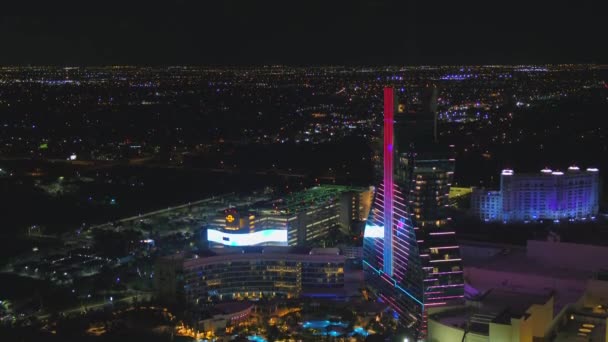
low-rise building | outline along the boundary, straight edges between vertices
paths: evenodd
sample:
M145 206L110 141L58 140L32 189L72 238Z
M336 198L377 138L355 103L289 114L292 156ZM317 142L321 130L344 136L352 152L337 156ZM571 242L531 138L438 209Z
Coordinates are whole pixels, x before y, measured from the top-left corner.
M546 341L605 341L607 337L608 299L608 247L604 246L552 241L530 241L524 246L503 245L475 242L462 242L461 253L464 263L464 274L467 284L465 291L467 301L464 305L429 309L428 324L428 341L474 341L518 341L523 342Z
M428 332L428 342L459 342L464 341L471 342L475 341L508 342L516 341L525 342L531 342L543 338L554 317L554 299L552 293L534 293L516 292L497 289L491 289L477 298L469 301L464 306L440 308L429 311Z

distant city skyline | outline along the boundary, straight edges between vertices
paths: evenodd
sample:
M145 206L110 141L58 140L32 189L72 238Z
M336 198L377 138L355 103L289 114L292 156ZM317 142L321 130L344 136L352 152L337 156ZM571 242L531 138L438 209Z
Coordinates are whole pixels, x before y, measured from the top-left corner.
M45 15L15 16L4 15L0 17L0 39L3 43L3 52L0 56L0 65L96 65L129 64L146 65L201 64L224 65L291 64L303 65L318 64L389 64L410 65L433 64L608 63L608 47L603 42L604 18L598 2L561 6L555 4L508 2L501 6L469 2L451 2L438 4L419 1L311 1L287 4L272 1L256 2L234 0L216 2L178 3L173 6L125 9L121 3L121 13L87 12L62 11L60 4L39 12Z

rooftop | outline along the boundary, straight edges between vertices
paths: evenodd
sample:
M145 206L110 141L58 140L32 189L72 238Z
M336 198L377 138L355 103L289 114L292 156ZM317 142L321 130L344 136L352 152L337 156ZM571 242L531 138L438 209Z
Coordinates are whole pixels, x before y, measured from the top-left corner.
M593 274L593 272L563 267L552 267L542 263L535 259L528 256L525 249L517 248L506 248L496 255L478 257L471 255L463 256L463 263L464 267L473 267L497 271L534 274L556 278L569 279L589 279Z
M275 199L263 200L241 206L236 206L237 211L241 212L273 210L280 214L300 212L300 210L309 208L312 204L325 201L333 198L341 194L349 192L363 192L370 189L362 187L335 185L321 185L288 194Z
M566 169L566 173L560 170L553 169L546 167L540 170L540 175L549 175L560 176L566 174L581 174L581 168L575 165L571 165ZM511 169L503 169L501 174L505 176L510 176L515 174L515 171ZM598 168L593 167L589 167L585 169L586 172L595 173L599 172ZM524 176L537 176L538 173L524 172L525 173L520 173L517 175Z
M540 292L530 292L512 291L497 289L490 289L476 300L467 302L467 306L449 309L435 314L430 315L430 319L437 321L445 325L461 328L468 326L470 331L474 333L485 335L489 335L489 326L490 322L508 324L512 318L518 318L526 315L526 311L534 304L544 304L551 298L552 293L548 291Z
M508 324L512 318L518 318L526 315L526 311L534 304L544 304L552 297L552 292L548 291L542 292L518 292L499 289L491 289L481 297L482 305L486 308L500 313L492 322Z
M209 249L209 256L201 257L195 255L184 260L184 268L195 267L207 264L221 263L227 261L276 260L298 262L305 260L307 261L330 262L344 262L347 257L340 255L339 248L318 248L296 247L287 247L273 246L271 247L237 247L219 248ZM227 258L228 254L232 257Z

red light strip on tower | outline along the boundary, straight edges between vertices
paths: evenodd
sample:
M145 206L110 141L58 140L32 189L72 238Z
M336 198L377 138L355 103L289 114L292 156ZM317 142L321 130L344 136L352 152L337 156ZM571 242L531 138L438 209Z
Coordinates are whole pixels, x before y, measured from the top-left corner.
M394 113L394 90L391 86L384 88L384 144L383 155L384 177L383 181L384 189L384 227L385 231L384 238L384 272L393 277L393 198L393 193L394 189L393 180L393 135Z

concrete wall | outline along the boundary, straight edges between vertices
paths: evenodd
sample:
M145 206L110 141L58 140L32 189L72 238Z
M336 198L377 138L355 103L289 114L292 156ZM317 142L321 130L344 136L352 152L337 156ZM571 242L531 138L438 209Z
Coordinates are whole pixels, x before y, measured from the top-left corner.
M595 272L602 268L608 268L608 247L587 245L559 242L536 241L530 240L527 243L527 255L535 259L544 264L562 268L570 268Z
M551 325L554 315L554 301L553 296L546 304L540 305L536 304L531 306L526 312L530 315L526 322L530 324L531 332L531 337L544 337L548 329Z
M460 253L463 258L482 258L486 257L488 258L497 255L505 248L497 246L496 247L490 246L478 246L472 245L464 244L460 246Z
M582 302L583 306L588 307L593 307L599 304L608 303L608 282L594 279L593 279L588 282L587 286L587 290L584 297Z
M504 324L490 323L489 327L490 341L495 342L514 342L512 339L512 326L510 325Z
M534 304L527 310L528 316L519 318L512 318L510 325L504 324L490 323L490 341L495 342L533 342L535 338L544 338L546 332L551 325L553 318L553 313L554 299L550 298L545 304Z
M512 333L511 336L511 342L523 342L521 338L522 328L522 321L519 319L512 319L511 322Z
M462 340L464 333L462 329L446 325L434 320L429 319L428 324L428 331L427 342L462 342ZM465 342L490 342L489 336L482 335L469 332L466 335Z
M489 323L489 336L470 333L466 335L465 341L472 342L480 342L484 341L499 342L532 342L535 338L544 338L545 334L551 325L553 318L554 299L552 296L546 303L531 305L527 312L526 316L519 318L512 318L510 324ZM428 342L461 342L464 334L464 330L456 327L446 325L429 318L428 327Z

